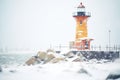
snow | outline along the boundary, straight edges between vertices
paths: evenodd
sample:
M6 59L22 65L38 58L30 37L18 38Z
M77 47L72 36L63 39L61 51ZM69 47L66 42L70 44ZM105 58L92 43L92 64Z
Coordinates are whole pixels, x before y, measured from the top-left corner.
M116 70L120 73L119 71L120 69L120 60L118 60L115 62L101 63L103 62L99 63L94 62L94 59L92 64L92 60L89 62L69 62L71 61L65 62L65 61L53 64L54 63L40 64L39 64L31 66L26 66L22 65L16 66L18 65L14 66L10 66L6 67L2 66L2 70L4 71L0 72L0 80L105 80L108 75L113 71L117 71Z

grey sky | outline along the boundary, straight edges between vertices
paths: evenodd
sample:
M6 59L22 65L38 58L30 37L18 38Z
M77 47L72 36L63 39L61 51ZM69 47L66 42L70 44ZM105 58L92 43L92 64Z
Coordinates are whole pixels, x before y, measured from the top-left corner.
M119 24L120 18L120 10L119 6L120 4L120 0L0 0L0 47L4 47L13 48L17 47L20 48L38 48L36 49L48 48L50 44L56 45L59 44L67 44L70 42L68 41L73 41L75 37L75 30L76 24L74 19L72 16L72 14L76 6L81 2L86 6L86 11L91 12L91 16L88 21L88 29L89 37L93 38L94 39L93 44L102 44L100 45L108 44L108 31L110 28L111 32L111 44L119 44L120 42L119 38L120 22Z

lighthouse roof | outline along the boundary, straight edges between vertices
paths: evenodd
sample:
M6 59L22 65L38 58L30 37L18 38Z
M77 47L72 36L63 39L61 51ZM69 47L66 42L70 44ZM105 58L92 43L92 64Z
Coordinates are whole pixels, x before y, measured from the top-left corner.
M82 3L82 1L77 8L85 8L85 7Z

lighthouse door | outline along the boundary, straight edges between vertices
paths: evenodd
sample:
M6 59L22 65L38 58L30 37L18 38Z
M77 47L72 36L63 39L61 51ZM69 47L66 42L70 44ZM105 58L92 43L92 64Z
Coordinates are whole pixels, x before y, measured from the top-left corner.
M85 49L89 49L88 44L89 44L88 40L85 40Z

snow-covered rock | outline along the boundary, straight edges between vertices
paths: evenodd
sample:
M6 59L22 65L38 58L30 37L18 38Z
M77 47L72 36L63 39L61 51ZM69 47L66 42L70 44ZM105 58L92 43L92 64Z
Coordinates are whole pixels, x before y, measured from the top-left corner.
M82 60L79 58L77 58L72 61L74 62L80 62Z
M0 65L0 72L2 72L2 67Z
M50 61L53 63L57 63L61 61L65 61L65 58L55 58Z
M46 59L47 53L42 51L39 51L37 54L38 58L42 60L42 61Z
M106 80L120 80L120 70L116 70L112 72L107 76Z
M78 71L78 73L83 74L85 74L91 76L91 75L86 69L82 68Z
M34 65L36 63L37 59L35 57L31 57L30 59L25 62L25 64L30 65Z
M46 63L50 61L54 58L56 57L52 54L48 54L46 58L45 63Z
M41 51L39 51L36 56L31 57L27 62L26 60L26 64L29 65L33 65L37 63L44 63L44 64L49 62L53 59L58 57L58 55L56 56L54 52L50 51L46 52L48 53ZM54 60L53 62L55 62Z
M49 49L48 48L47 53L51 52L55 53L56 52L52 49Z
M65 56L69 58L72 58L76 55L74 53L70 52L66 53Z

